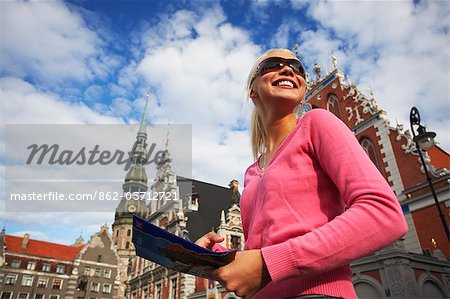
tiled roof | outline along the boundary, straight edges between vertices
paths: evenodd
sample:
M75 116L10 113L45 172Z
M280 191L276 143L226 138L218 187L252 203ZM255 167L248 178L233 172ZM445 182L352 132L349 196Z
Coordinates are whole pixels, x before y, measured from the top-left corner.
M76 246L70 246L42 241L37 240L29 239L28 245L26 249L22 248L21 245L24 237L10 236L12 235L5 235L6 247L6 252L12 252L26 254L31 256L35 256L48 258L52 258L62 260L74 260L78 254L84 246L74 247Z

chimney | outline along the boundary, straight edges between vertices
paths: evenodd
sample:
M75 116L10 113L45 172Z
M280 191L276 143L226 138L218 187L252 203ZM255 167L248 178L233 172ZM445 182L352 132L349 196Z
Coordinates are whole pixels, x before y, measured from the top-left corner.
M27 249L29 241L30 235L31 234L25 233L22 241L21 248L23 249Z

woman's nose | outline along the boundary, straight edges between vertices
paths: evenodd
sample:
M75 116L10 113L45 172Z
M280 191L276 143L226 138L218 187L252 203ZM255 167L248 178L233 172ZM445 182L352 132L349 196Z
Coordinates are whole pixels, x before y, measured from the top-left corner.
M279 72L280 74L285 75L293 75L294 73L292 69L289 65L285 64Z

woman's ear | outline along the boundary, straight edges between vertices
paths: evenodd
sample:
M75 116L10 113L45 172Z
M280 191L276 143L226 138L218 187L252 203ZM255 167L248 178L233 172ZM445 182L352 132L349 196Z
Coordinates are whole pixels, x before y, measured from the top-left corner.
M249 95L251 99L254 99L258 97L257 93L252 89L251 88Z

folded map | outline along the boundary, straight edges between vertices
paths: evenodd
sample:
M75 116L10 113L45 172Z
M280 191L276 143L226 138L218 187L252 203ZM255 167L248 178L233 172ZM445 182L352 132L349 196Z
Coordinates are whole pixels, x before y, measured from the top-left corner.
M151 223L140 217L133 215L133 235L132 240L136 250L136 255L176 271L186 273L205 278L213 279L208 273L213 269L223 266L233 261L237 250L232 250L225 252L214 252L173 234Z

